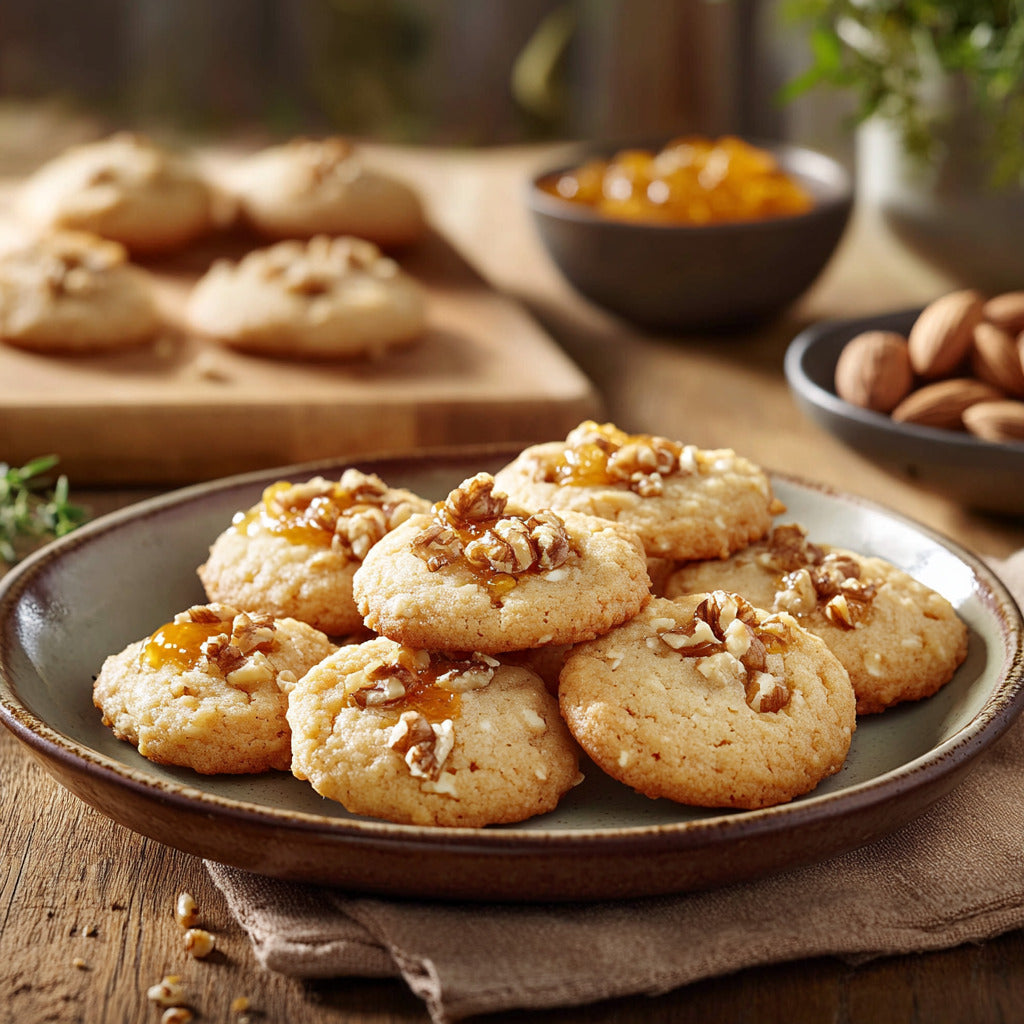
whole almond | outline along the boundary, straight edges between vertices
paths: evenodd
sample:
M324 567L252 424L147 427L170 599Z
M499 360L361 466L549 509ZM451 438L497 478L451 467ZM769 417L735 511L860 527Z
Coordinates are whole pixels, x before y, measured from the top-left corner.
M859 407L887 413L892 411L913 387L913 375L906 338L896 332L874 330L861 333L845 344L837 362L834 379L837 394L846 401Z
M964 429L963 418L964 411L978 402L998 400L1005 396L996 388L973 378L953 378L931 383L912 391L892 412L892 418L897 421L954 430Z
M975 326L981 319L984 302L980 293L970 288L948 293L929 304L918 317L907 336L912 366L915 372L926 378L939 378L949 375L957 369L969 351Z
M985 320L975 325L970 360L971 370L976 377L999 388L1009 395L1024 396L1024 371L1016 337L1002 328Z
M1003 329L1012 335L1017 335L1024 331L1024 291L1015 291L1000 294L992 297L984 304L982 314L985 320Z
M963 412L963 422L969 432L983 439L998 442L1024 440L1024 402L1015 400L998 400L975 403Z

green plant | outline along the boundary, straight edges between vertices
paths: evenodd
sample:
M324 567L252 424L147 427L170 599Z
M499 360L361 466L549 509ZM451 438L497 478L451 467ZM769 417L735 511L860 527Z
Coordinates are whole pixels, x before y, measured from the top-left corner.
M937 73L960 79L974 102L992 170L993 181L1001 185L1024 185L1024 0L783 0L783 16L809 27L810 67L785 87L784 98L792 98L824 84L852 91L858 100L853 118L858 122L873 116L883 117L900 129L907 151L925 159L935 156L936 128L944 115L924 100L922 86Z
M69 483L66 475L60 475L52 485L46 474L58 464L58 456L46 455L32 460L19 468L0 462L0 561L11 565L18 560L26 545L67 534L83 522L86 517L85 509L71 502L69 496Z

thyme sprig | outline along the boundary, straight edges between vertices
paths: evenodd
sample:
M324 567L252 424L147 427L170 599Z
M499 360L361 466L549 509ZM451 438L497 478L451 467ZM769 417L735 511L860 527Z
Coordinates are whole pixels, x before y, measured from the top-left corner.
M19 468L0 462L0 562L10 565L18 561L28 548L42 541L66 535L86 520L86 509L70 501L70 486L67 476L62 474L53 482L48 474L60 462L56 455L46 455L33 459Z

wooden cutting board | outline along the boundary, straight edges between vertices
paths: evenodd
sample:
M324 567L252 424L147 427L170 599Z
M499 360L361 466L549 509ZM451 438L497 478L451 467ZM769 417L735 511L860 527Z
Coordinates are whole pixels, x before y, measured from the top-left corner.
M402 451L478 442L526 442L561 437L582 419L599 415L600 403L591 383L520 305L489 287L445 238L436 233L396 258L428 288L430 329L416 344L378 359L309 364L239 354L174 329L152 346L120 354L86 357L41 356L0 344L0 461L18 465L37 455L55 453L74 484L176 484L326 457ZM175 257L148 263L170 321L178 321L189 288L215 257L237 257L257 243L237 238L221 238Z

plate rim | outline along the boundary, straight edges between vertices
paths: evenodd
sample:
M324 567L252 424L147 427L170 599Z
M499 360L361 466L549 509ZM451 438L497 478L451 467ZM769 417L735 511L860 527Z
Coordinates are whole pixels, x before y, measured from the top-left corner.
M13 680L9 679L6 653L0 648L0 722L50 768L57 765L95 775L109 785L126 786L136 795L194 813L198 807L249 824L320 836L324 841L460 853L528 855L554 849L571 856L573 852L679 852L700 847L708 840L735 841L756 839L779 830L821 826L840 814L869 811L894 797L951 780L950 789L962 772L973 768L979 755L1006 732L1024 708L1024 624L1018 604L996 572L977 556L941 533L875 501L791 473L772 471L771 478L882 514L912 529L951 552L970 568L979 598L997 616L1002 643L1003 664L999 669L999 685L975 714L954 733L929 751L883 774L832 793L806 796L799 801L753 811L725 811L695 820L581 829L523 829L514 825L493 829L404 825L368 819L342 819L271 807L210 793L196 787L161 779L103 754L58 732L20 701ZM0 580L0 625L34 578L57 559L130 520L145 517L216 494L269 482L273 478L360 466L428 461L435 466L507 457L521 450L521 445L487 444L325 459L238 474L169 491L105 514L27 557Z

